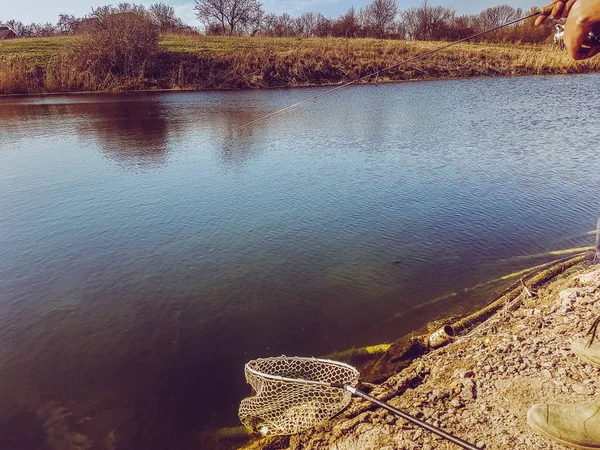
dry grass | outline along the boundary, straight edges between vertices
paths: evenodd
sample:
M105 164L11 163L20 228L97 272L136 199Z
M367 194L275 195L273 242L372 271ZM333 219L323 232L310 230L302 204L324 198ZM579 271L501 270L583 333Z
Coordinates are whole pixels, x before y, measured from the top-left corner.
M37 38L5 40L0 42L0 57L17 56L30 60L33 62L42 63L46 62L56 55L64 51L72 41L73 37L64 37Z
M147 89L228 89L303 86L341 83L384 69L412 56L444 45L440 42L413 42L369 39L322 39L223 37L212 37L189 35L166 35L161 39L158 63L152 73L143 78L130 79L107 73L89 73L74 65L68 54L74 38L23 39L0 42L0 94L48 92ZM461 44L444 51L398 67L381 74L377 81L396 81L418 79L454 78L478 76L503 76L533 74L558 74L596 72L600 70L600 59L575 63L565 54L550 46L491 44Z

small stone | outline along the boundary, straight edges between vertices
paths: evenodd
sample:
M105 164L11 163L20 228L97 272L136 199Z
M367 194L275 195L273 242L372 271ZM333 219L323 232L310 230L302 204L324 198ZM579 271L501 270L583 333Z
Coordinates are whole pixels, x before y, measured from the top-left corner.
M471 400L475 399L475 393L473 388L471 388L465 387L461 392L461 398L465 400Z
M585 285L596 284L599 280L600 282L600 270L598 271L597 271L575 277L576 280Z
M430 399L433 401L440 400L438 399L442 398L442 392L439 390L433 390L430 395Z
M463 406L464 406L460 401L458 398L454 398L450 403L451 406L455 408L459 408Z
M453 374L454 377L457 378L462 379L460 378L465 378L465 374L470 372L464 369L456 369Z
M560 302L564 305L566 301L567 302L573 301L577 298L579 293L579 289L577 288L569 288L571 289L566 289L560 292L559 294L559 298Z

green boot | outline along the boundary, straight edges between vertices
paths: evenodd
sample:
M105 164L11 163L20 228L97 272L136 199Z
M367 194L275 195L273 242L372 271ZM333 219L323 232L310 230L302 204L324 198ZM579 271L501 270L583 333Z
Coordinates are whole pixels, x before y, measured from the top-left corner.
M577 340L572 343L572 348L573 352L583 360L595 366L600 367L600 340L596 339L590 344L590 338L582 338Z
M593 401L581 404L570 405L552 404L545 404L535 405L529 410L527 419L529 425L533 430L559 444L576 449L593 450L600 449L600 396Z

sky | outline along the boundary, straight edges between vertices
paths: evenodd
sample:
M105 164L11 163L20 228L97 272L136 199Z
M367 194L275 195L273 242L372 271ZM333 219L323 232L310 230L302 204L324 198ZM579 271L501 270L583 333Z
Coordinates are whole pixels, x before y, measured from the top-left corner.
M12 19L20 20L25 23L38 22L56 22L60 13L74 14L79 17L84 16L90 12L91 8L108 4L116 4L125 0L60 0L0 0L0 22ZM359 9L373 0L262 0L263 8L266 12L280 14L286 12L294 17L309 11L322 13L327 17L335 18L343 14L351 7ZM524 0L457 0L453 2L445 0L430 0L431 5L451 6L459 13L464 14L476 13L486 8L502 4L506 4L527 10L533 6L540 7L551 1L541 2L537 1L531 2ZM194 26L201 26L194 14L194 0L129 0L130 3L141 3L147 5L160 2L173 6L179 16L188 24ZM421 4L421 0L398 0L399 8L403 10Z

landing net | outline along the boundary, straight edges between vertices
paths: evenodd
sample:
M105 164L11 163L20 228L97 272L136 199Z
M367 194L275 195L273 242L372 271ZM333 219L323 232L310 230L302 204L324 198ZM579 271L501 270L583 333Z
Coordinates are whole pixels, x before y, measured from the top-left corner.
M352 394L343 388L342 385L357 386L360 373L354 368L343 363L313 358L289 357L279 357L253 360L245 365L245 377L255 392L254 396L242 400L239 410L240 421L247 427L266 435L286 435L298 433L311 428L336 415L350 403Z

